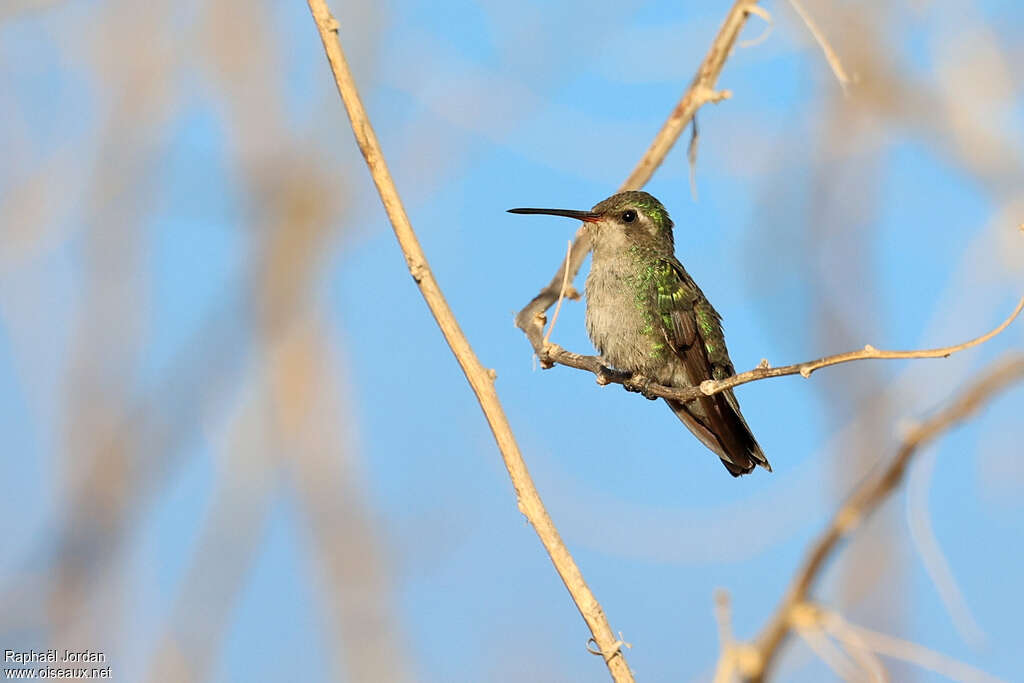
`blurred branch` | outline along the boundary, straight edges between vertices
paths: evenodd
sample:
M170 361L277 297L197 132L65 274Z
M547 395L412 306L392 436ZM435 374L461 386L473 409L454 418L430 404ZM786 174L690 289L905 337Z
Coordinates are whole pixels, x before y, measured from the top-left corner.
M714 595L714 615L717 626L720 650L720 655L713 678L713 683L729 683L734 680L734 674L737 669L741 669L739 661L741 655L739 645L734 637L732 626L731 597L726 589L716 589Z
M847 93L847 87L852 82L842 65L841 61L829 42L810 15L803 7L799 0L789 0L791 5L821 49L832 71L840 85L844 93Z
M736 0L726 18L690 85L657 134L646 152L619 189L620 191L640 188L647 183L701 106L710 102L717 102L732 96L729 91L718 91L714 89L718 78L742 28L751 14L764 15L757 6L757 0ZM558 270L548 285L516 315L515 323L526 335L544 367L550 367L550 361L545 360L542 336L547 310L557 301L563 280L573 281L591 247L582 231L578 231L574 239L570 257Z
M877 662L875 655L883 655L908 662L937 673L947 678L968 683L1004 683L1002 680L941 653L931 650L916 643L898 638L848 622L838 613L820 606L807 604L802 607L808 617L814 621L818 627L829 633L847 647L862 650L869 654L872 662Z
M814 623L807 623L803 620L794 618L792 622L792 628L807 645L836 675L838 680L853 682L869 680L873 683L878 683L878 680L868 679L855 661L840 647L834 642Z
M986 639L986 635L974 616L958 585L955 577L934 533L930 512L929 491L938 455L933 451L922 455L908 478L905 500L907 527L910 538L933 585L954 627L964 641L975 650L981 650Z
M177 683L196 683L212 678L218 657L231 626L232 611L238 603L246 585L245 579L256 562L274 499L277 474L273 454L270 400L261 385L260 367L255 365L237 414L231 418L220 452L215 489L180 586L175 592L167 624L154 652L146 679L150 683L173 681Z
M330 339L324 321L312 316L298 319L268 350L270 415L278 455L297 495L295 502L309 532L311 557L320 592L321 609L334 626L335 644L331 649L335 673L331 680L400 683L414 679L393 603L391 559L369 506L359 470L351 407L338 374L337 341Z
M324 0L307 0L357 140L407 263L408 268L475 394L489 424L515 488L520 510L533 526L592 634L593 638L615 682L631 682L633 678L601 606L586 584L580 571L547 513L530 476L494 387L492 373L483 367L460 328L436 281L403 206L360 98L337 35L338 23L331 14Z
M889 683L890 679L888 672L878 656L878 652L859 634L850 628L838 613L828 613L824 610L812 605L805 605L806 609L814 619L813 627L820 628L836 639L862 669L873 683Z
M827 562L842 542L849 537L866 517L880 506L902 481L910 461L920 448L969 417L1001 391L1024 379L1024 355L1016 354L997 365L964 391L946 408L913 430L904 440L892 461L876 476L865 479L837 512L828 527L813 544L778 608L755 642L750 646L757 656L745 659L748 667L741 670L747 682L756 683L763 681L782 645L800 615L800 607L806 604L810 590Z
M4 7L0 7L0 22L21 18L21 15L43 10L48 9L52 6L63 4L64 0L14 0L7 2Z
M879 350L868 344L860 350L843 353L801 363L773 368L764 359L757 368L719 380L705 380L698 386L678 388L638 381L629 373L607 368L599 356L585 356L568 351L555 344L547 344L537 353L543 368L551 368L555 363L595 373L599 384L620 383L629 391L640 392L649 398L660 397L684 401L691 401L703 395L712 395L739 385L768 378L800 374L804 379L820 368L859 360L886 359L945 358L952 354L981 344L996 336L1008 327L1024 309L1024 297L1022 297L1011 315L997 327L984 335L960 344L933 349L902 351Z

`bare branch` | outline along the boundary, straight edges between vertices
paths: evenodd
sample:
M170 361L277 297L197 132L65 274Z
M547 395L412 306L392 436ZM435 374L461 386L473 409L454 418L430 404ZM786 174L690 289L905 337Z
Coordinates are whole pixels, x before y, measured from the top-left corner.
M544 337L544 344L547 345L554 328L557 322L561 307L565 297L568 284L568 265L571 258L572 246L572 242L568 241L567 247L566 258L564 270L564 276L553 316L550 324Z
M965 683L1004 683L1002 680L948 656L917 644L848 622L837 612L817 604L805 603L794 607L792 618L794 628L801 632L814 631L832 636L854 657L872 680L887 683L888 676L877 655L882 655L914 664L937 673L947 678Z
M687 157L689 169L689 176L691 195L694 201L698 201L698 193L696 179L697 149L699 140L699 130L698 119L695 114L692 121L691 135L687 150Z
M774 27L774 22L770 13L762 7L758 6L753 6L748 9L748 14L753 14L761 18L766 24L764 29L760 35L755 38L738 42L740 48L751 48L761 44L770 36Z
M720 655L712 683L729 683L734 680L734 672L736 668L736 652L732 626L731 599L729 593L724 589L715 589L714 598L714 614L718 630L720 650Z
M929 649L916 643L898 638L848 622L838 613L815 605L818 620L823 628L845 644L868 649L871 653L879 654L911 663L935 672L947 678L968 683L1006 683L1002 680L946 655Z
M763 680L782 644L794 626L794 616L807 602L810 590L827 562L839 547L840 543L848 538L865 518L876 509L901 483L910 461L920 448L969 417L985 403L1001 391L1024 379L1024 355L1016 354L997 365L964 391L949 406L912 430L904 440L892 461L878 474L864 480L837 512L827 528L810 547L803 564L793 579L785 596L772 617L753 645L757 653L758 670L748 674L749 683L758 683ZM875 646L875 652L883 652Z
M827 39L809 14L798 0L788 0L822 50L829 65L844 93L847 93L847 87L852 82L842 65L838 56Z
M843 681L853 682L866 680L865 671L854 662L845 651L834 643L821 631L815 628L807 627L801 624L793 626L796 632L819 658Z
M791 614L792 627L827 665L845 680L869 680L873 683L888 683L888 676L881 662L870 648L859 639L846 632L839 634L824 623L825 616L824 611L815 605L805 603L794 607ZM828 634L834 636L839 643L834 643L828 638ZM844 668L845 674L839 672L840 667Z
M645 395L655 396L683 401L691 401L703 395L709 396L746 383L769 378L799 374L806 378L820 368L859 360L886 359L944 358L957 352L985 343L1006 329L1024 309L1024 297L1022 297L1011 315L997 327L981 336L957 345L931 349L904 351L879 350L869 344L860 350L843 353L801 363L773 368L764 359L757 368L719 380L705 380L699 386L679 388L653 384L640 384L634 381L631 374L614 370L606 367L599 356L585 356L568 351L555 344L548 344L538 354L542 367L549 368L556 364L589 371L595 374L599 384L617 383L632 391L644 391Z
M929 500L929 486L936 462L936 452L928 452L920 457L907 482L906 505L906 514L909 536L921 559L922 563L938 594L954 627L964 641L977 650L985 643L986 635L972 613L960 589L932 528Z
M750 14L764 15L757 11L757 0L736 0L690 85L639 162L622 185L619 190L639 189L647 183L701 106L727 98L732 94L728 91L715 92L715 84L741 30ZM575 237L568 262L560 267L548 285L518 313L515 320L516 324L526 335L541 361L542 367L550 367L541 355L544 348L542 337L547 311L556 301L563 279L573 280L591 247L581 229Z
M534 528L585 621L614 681L621 683L632 682L633 678L621 650L621 641L616 639L600 605L591 591L546 511L526 466L493 384L493 376L483 367L460 328L436 281L403 206L360 98L337 35L338 24L323 0L307 0L317 27L340 94L348 114L356 140L366 162L413 278L473 390L491 428L516 492L519 508Z

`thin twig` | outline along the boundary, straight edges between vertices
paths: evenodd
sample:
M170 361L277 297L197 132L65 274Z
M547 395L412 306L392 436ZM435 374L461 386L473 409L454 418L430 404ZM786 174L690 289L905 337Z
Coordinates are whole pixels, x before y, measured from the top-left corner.
M1024 355L1016 354L991 369L980 379L966 389L948 406L910 432L889 464L879 473L864 480L835 514L830 524L811 546L801 567L792 580L786 594L770 620L752 646L758 653L759 669L748 676L747 681L758 683L763 680L791 629L793 612L807 603L809 592L825 565L846 538L850 536L863 520L881 504L899 485L913 456L926 444L969 417L996 394L1024 378ZM874 651L888 654L873 645Z
M734 674L736 667L735 639L733 635L731 609L731 599L729 593L724 589L715 589L714 598L714 614L719 636L720 655L712 683L729 683L734 680Z
M364 157L413 278L473 390L493 433L516 492L519 508L534 528L591 632L614 680L618 683L632 682L633 678L618 643L600 605L588 586L547 512L531 478L493 384L492 375L483 367L460 328L436 281L402 204L345 58L337 33L339 26L323 0L307 0L317 27L340 94L348 114L357 143Z
M745 49L754 47L766 41L772 32L774 25L773 19L770 13L762 7L758 6L753 6L748 9L749 13L757 16L765 22L765 27L761 34L755 38L739 42L738 46Z
M841 680L853 683L857 683L865 679L864 672L858 664L850 658L848 654L828 638L822 631L797 625L794 630L810 648Z
M731 96L730 91L716 91L715 86L720 73L746 20L752 12L751 8L757 4L757 0L737 0L732 7L686 93L671 113L641 159L622 185L621 190L638 189L648 182L700 107L711 102L718 102Z
M570 240L567 245L566 260L564 270L564 275L562 284L559 295L551 322L544 337L544 345L546 346L549 342L550 337L556 324L565 295L568 284L568 265L571 257L572 247L572 241Z
M977 649L985 642L985 634L972 613L959 587L932 528L929 501L929 486L936 462L936 452L929 452L918 458L914 471L909 475L906 498L906 512L909 535L921 559L927 574L933 583L954 627L968 644Z
M710 102L718 102L732 95L729 91L715 91L715 84L743 26L750 14L757 13L757 0L736 0L721 27L690 85L636 166L622 185L619 190L638 189L647 183L700 107ZM561 283L567 276L570 283L578 272L591 246L582 229L575 236L568 263L561 266L547 286L518 313L515 320L516 324L526 335L541 361L542 367L551 367L540 354L544 348L542 337L547 311L556 301Z
M698 193L696 179L697 150L699 139L699 131L698 118L695 114L692 120L691 135L687 150L687 156L689 171L689 176L691 195L695 203L698 201Z
M847 93L847 88L851 81L844 68L838 56L826 38L813 19L798 0L788 0L822 50L829 65L844 93Z
M855 361L873 359L900 359L943 358L986 342L1005 330L1024 309L1024 296L1009 317L994 329L979 337L956 345L932 349L905 351L889 351L877 349L867 344L863 349L834 355L807 362L772 368L764 359L757 368L719 380L705 380L699 386L679 388L653 384L641 384L634 381L631 374L608 369L599 356L585 356L568 351L554 344L545 345L538 354L542 367L551 367L556 364L589 371L595 374L599 384L618 383L632 391L644 391L646 395L655 396L683 401L691 401L703 395L709 396L740 385L764 379L798 374L806 378L815 371L824 367Z
M731 598L729 592L724 589L720 588L715 590L714 595L714 614L718 630L720 645L722 649L732 646L734 642L731 608Z
M823 649L834 657L837 652L842 661L857 667L874 683L887 683L888 676L880 660L863 642L848 632L844 632L841 638L824 624L825 612L816 605L804 604L794 607L791 614L792 627L831 668L838 673L836 666L826 659ZM859 681L865 677L856 674L842 677ZM827 634L835 636L838 643L832 643ZM821 641L826 641L827 645L821 648ZM846 660L847 655L853 662ZM820 639L815 642L811 639Z
M822 627L839 640L846 644L867 649L874 653L905 661L940 674L947 678L965 683L1004 683L1002 680L953 658L915 643L848 622L837 612L816 605Z
M889 683L890 679L887 671L882 662L873 650L855 633L847 632L844 639L837 637L846 650L869 675L872 681L879 683Z

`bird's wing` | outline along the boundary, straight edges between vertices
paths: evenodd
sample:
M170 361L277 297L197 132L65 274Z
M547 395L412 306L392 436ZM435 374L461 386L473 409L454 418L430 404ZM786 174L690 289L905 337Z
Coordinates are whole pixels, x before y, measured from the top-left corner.
M667 343L674 352L687 362L699 366L695 370L704 370L703 379L724 377L732 373L732 366L724 342L724 335L721 324L721 317L708 301L699 288L675 257L662 259L657 285L657 303Z
M683 363L689 383L695 386L707 379L722 379L734 373L725 344L721 318L677 259L665 258L659 263L656 297L666 343ZM770 470L770 466L744 419L735 396L730 389L711 396L702 396L690 403L669 401L670 407L699 439L720 457L733 477L748 473L758 464Z

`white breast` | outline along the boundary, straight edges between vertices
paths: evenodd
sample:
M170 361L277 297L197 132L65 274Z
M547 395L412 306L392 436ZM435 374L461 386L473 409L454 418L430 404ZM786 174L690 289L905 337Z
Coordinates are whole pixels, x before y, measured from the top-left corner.
M652 322L637 305L635 288L630 279L632 272L628 264L602 260L592 266L587 279L585 289L587 299L586 324L589 336L607 364L617 369L634 372L645 372L648 368L658 365L651 356L653 338L649 331Z

